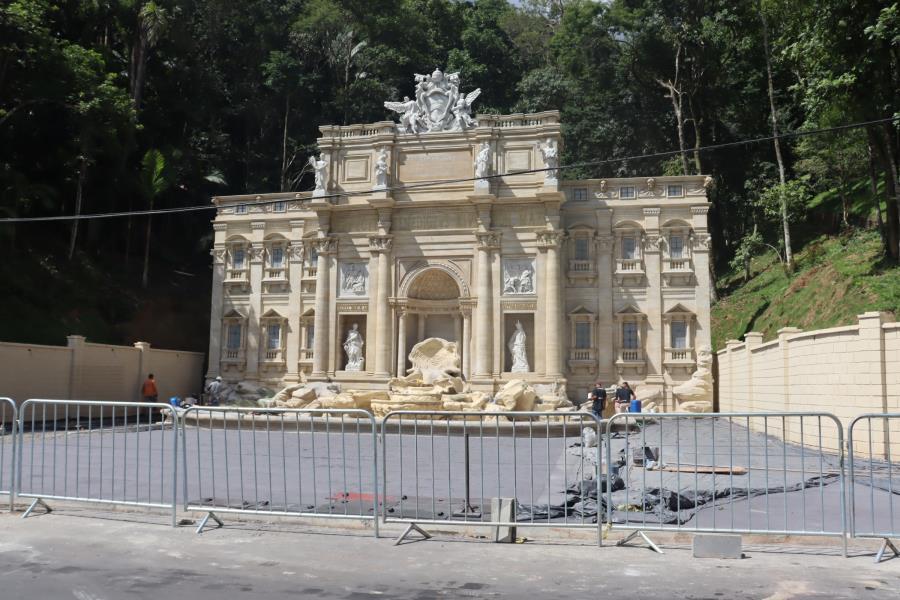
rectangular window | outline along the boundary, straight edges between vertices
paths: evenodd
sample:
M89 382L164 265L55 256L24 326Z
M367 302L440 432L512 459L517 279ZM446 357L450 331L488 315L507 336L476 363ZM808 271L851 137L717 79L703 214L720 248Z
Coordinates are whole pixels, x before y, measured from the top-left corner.
M683 186L680 184L671 184L667 186L667 197L683 197Z
M588 197L586 188L575 188L573 191L573 201L577 202L581 202L586 201Z
M267 331L267 350L278 350L281 346L281 328L280 324L269 324Z
M619 199L631 199L635 198L635 190L634 186L623 186L619 188Z
M271 249L271 268L283 268L284 249L280 246L276 246Z
M231 323L227 325L226 336L226 345L228 350L238 350L241 346L241 325L238 323Z
M622 251L624 259L633 259L637 258L636 253L636 238L629 236L622 238Z
M587 349L591 348L591 323L587 322L575 322L575 349Z
M274 203L273 207L273 211L277 213L282 213L286 212L286 202L284 201L279 201Z
M672 321L671 326L671 340L672 348L677 349L684 349L688 347L687 342L687 322L683 320L678 320L676 321Z
M684 242L683 237L677 235L669 236L669 249L670 257L674 259L683 259L683 254L684 249L683 242Z
M247 213L247 205L245 204L239 204L235 206L234 213L237 215L242 215Z
M311 324L306 327L306 349L314 349L315 330L314 325Z
M625 322L622 324L623 344L623 348L629 350L634 350L639 348L638 335L638 322Z
M245 253L243 248L235 248L232 252L232 268L238 270L243 269L244 265Z
M313 265L317 265L318 261L318 253L314 246L311 248L310 257L310 264Z
M590 259L589 252L589 239L584 237L577 237L575 240L575 260L582 261L586 261Z

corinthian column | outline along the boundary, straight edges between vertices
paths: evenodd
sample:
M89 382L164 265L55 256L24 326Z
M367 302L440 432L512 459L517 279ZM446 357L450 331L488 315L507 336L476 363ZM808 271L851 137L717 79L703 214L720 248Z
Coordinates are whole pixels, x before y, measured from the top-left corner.
M546 296L545 327L545 343L546 371L548 377L562 377L560 346L561 320L560 297L560 274L558 246L563 232L557 231L538 232L538 246L546 252L544 283Z
M318 255L316 278L316 284L314 330L314 348L312 377L322 378L326 376L329 347L329 333L330 283L330 268L331 256L336 248L336 239L327 236L315 239L310 243L316 248Z
M492 312L493 296L491 269L491 251L499 246L500 234L496 232L476 233L478 242L477 257L477 280L476 285L477 301L475 319L477 338L475 350L475 377L489 377L492 371L493 325Z
M390 265L391 237L384 235L370 237L370 252L376 254L378 263L377 268L378 276L375 298L376 342L375 367L375 376L386 377L390 376L391 360L391 313L388 301L389 290L391 281Z

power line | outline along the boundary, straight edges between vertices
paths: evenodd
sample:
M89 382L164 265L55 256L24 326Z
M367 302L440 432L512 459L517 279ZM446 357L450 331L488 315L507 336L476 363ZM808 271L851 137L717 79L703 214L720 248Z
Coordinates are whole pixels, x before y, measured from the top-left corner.
M682 154L682 150L670 150L660 152L576 163L550 168L530 169L477 177L437 180L397 186L390 186L376 190L366 190L350 192L337 192L316 196L316 200L323 200L363 196L375 193L405 191L437 186L547 172L599 166L630 161L665 158ZM72 215L64 215L33 217L16 217L0 218L0 224L61 221L113 218L131 216L145 216L217 210L218 206L206 204L172 208ZM824 128L802 130L779 134L778 139L805 137L855 129L880 124L900 121L900 115L885 118ZM704 152L760 143L774 141L775 135L760 137L686 149L684 153ZM290 200L286 197L272 200L255 200L237 203L248 206L262 206Z

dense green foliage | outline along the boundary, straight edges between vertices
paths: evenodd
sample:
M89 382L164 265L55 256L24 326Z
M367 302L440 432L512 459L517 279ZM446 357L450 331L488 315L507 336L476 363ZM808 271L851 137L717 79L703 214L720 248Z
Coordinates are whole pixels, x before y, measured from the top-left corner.
M476 0L11 0L0 5L0 218L109 212L202 205L214 194L309 189L312 177L303 168L322 124L368 122L392 117L382 102L412 93L412 74L439 67L460 73L466 91L481 86L478 112L562 110L565 136L563 164L594 163L565 171L569 177L702 172L714 177L712 223L716 271L747 270L753 257L772 248L785 257L782 203L798 249L809 239L850 228L878 228L888 259L896 261L900 237L897 126L888 123L825 135L781 139L783 185L771 141L702 152L697 148L771 135L774 121L781 133L895 116L900 105L900 7L884 0L613 0L605 3L586 0ZM66 223L0 224L0 246L5 252L3 274L20 304L38 306L43 290L11 275L39 263L60 274L104 269L109 292L133 299L128 308L97 315L114 324L105 328L57 316L65 313L46 303L45 319L57 319L56 333L77 332L115 342L133 330L126 326L154 298L186 293L191 315L201 315L208 300L209 212ZM58 296L80 315L95 311L94 294L72 288ZM0 338L32 339L18 327L2 326ZM680 153L656 158L621 159L680 149Z

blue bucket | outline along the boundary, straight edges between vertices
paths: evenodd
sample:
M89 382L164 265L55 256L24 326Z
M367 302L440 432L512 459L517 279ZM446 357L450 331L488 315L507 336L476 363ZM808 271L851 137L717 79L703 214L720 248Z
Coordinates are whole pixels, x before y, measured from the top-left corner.
M178 397L170 397L169 400L170 405L176 408L179 407L180 401Z
M640 413L641 411L641 401L636 399L635 400L631 400L630 405L629 412L634 413Z

